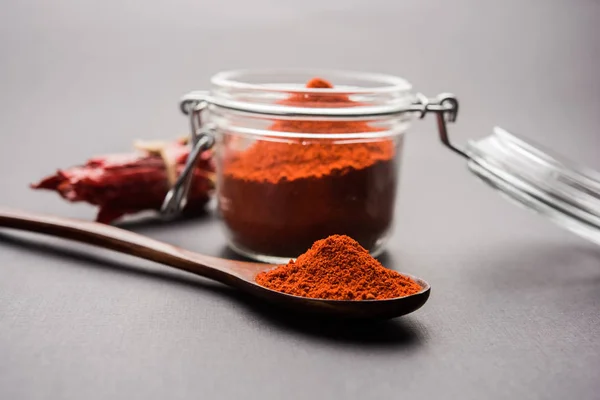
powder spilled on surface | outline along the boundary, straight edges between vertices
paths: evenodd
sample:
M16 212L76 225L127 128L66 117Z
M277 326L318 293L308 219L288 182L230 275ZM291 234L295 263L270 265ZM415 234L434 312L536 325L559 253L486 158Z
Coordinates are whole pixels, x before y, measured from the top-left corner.
M270 289L293 295L313 298L339 300L380 300L407 296L421 291L421 286L413 280L383 266L375 259L356 240L344 235L334 235L325 239L315 242L312 247L295 261L291 260L287 265L280 266L270 271L260 273L256 278L257 283Z

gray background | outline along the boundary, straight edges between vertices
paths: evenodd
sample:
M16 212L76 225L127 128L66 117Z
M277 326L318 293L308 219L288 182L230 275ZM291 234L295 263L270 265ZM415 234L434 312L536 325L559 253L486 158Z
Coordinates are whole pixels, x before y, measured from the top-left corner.
M505 201L468 174L463 161L438 144L433 119L416 122L407 140L395 234L382 261L387 265L426 278L433 286L431 300L416 314L387 323L355 325L320 324L279 314L217 284L175 272L150 263L51 238L0 231L0 399L204 398L208 399L393 398L530 399L599 398L600 346L600 249ZM451 134L460 142L489 134L495 124L528 136L586 164L599 169L600 126L600 3L595 0L474 1L370 0L154 1L15 0L2 2L0 16L0 180L3 205L81 218L94 218L92 207L69 205L50 193L30 191L26 185L59 167L70 166L98 153L129 150L135 138L168 138L186 132L186 122L177 109L178 98L188 90L207 88L209 77L219 70L244 67L323 67L385 72L407 77L418 90L431 95L450 90L460 97L462 109ZM199 252L230 256L215 216L167 225L149 223L129 225L131 229Z

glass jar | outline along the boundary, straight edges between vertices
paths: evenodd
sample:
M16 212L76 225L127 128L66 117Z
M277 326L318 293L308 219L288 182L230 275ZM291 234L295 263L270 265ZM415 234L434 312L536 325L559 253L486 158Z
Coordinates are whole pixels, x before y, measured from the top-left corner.
M587 170L573 167L499 128L489 138L470 142L463 150L449 141L446 123L456 120L459 102L453 95L442 94L432 99L411 91L411 85L403 79L386 75L338 71L304 70L223 71L213 77L211 90L190 92L181 100L181 110L190 117L192 150L185 169L165 199L162 212L167 215L177 214L184 205L189 184L189 175L197 157L203 150L216 144L218 209L225 226L230 247L242 255L265 262L282 263L303 253L317 240L336 234L350 235L374 255L381 254L393 225L404 137L413 118L435 113L441 142L457 154L467 159L470 171L487 183L582 236L600 243L600 177Z
M410 106L409 84L400 78L357 73L313 71L285 72L224 72L213 78L213 93L219 97L252 105L268 106L271 116L216 106L211 109L206 121L213 124L217 142L218 209L225 225L230 246L239 253L251 258L271 262L283 262L302 254L317 240L336 234L350 235L375 256L381 252L392 227L403 138L409 123L408 115L398 114L364 117L365 109L386 106ZM353 108L354 115L326 118L314 112L322 107L335 108ZM315 77L325 77L335 84L334 88L306 88L307 83Z
M230 247L244 256L267 262L286 262L307 250L315 241L334 234L350 235L374 255L380 254L392 228L404 136L410 124L410 114L394 112L409 107L415 102L410 84L403 79L385 75L337 71L233 71L220 73L212 78L211 92L194 92L185 97L184 106L204 104L193 127L209 130L216 143L218 211L224 222ZM307 87L307 82L316 77L327 79L334 87Z

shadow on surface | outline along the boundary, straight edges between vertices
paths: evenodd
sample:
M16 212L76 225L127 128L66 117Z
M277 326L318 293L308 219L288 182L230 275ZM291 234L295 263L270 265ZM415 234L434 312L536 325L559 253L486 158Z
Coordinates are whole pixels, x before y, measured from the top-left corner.
M244 256L237 253L228 246L226 244L221 250L217 255L217 256L222 258L240 261L245 261L256 262L256 261Z
M363 345L372 347L401 348L415 347L421 343L422 335L410 321L408 317L403 317L391 320L344 320L310 316L294 313L287 310L271 306L253 299L248 299L252 301L244 301L244 306L254 311L259 316L261 320L284 331L296 332L317 339L355 345Z
M188 211L170 220L164 220L156 213L151 213L141 214L138 216L133 216L121 221L117 221L114 225L117 227L133 231L142 231L148 229L167 227L171 228L185 226L202 222L206 222L214 220L216 217L211 210L207 209L192 211Z
M179 271L146 269L122 262L117 262L95 254L63 247L54 243L42 243L30 238L24 238L2 232L0 236L0 243L22 248L30 253L66 258L100 270L107 270L136 278L159 280L212 293L253 313L261 320L284 331L298 333L319 339L351 344L387 347L403 347L414 346L420 343L420 335L407 318L384 321L375 321L369 320L353 321L319 318L290 312L268 304L222 284Z

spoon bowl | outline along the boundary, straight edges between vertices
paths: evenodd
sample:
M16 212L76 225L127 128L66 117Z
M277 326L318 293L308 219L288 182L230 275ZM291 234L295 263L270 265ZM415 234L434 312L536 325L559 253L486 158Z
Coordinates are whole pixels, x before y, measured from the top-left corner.
M430 286L426 281L406 274L401 274L416 281L422 288L419 292L408 296L383 300L359 300L355 301L308 298L283 293L266 288L256 283L255 279L257 274L277 267L276 265L223 259L192 252L113 226L80 220L43 215L13 210L0 209L0 227L16 229L51 235L92 245L153 261L211 279L236 288L272 304L302 313L348 319L387 319L401 316L413 312L425 304L430 295Z

